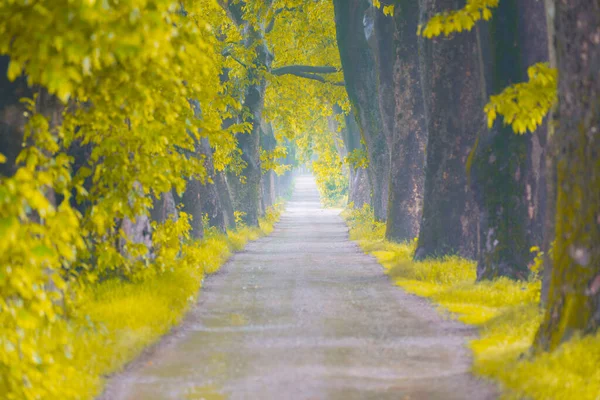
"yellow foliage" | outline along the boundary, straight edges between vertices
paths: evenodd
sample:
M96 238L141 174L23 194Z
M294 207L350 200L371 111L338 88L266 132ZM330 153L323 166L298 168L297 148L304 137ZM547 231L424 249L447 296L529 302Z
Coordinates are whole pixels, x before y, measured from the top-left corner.
M489 102L484 109L488 118L488 127L491 128L498 114L504 116L504 125L510 125L515 133L523 134L528 131L533 132L542 123L543 119L557 100L557 90L558 74L557 70L549 67L548 63L538 63L528 68L529 81L512 85L503 90L499 95L491 96Z
M371 209L367 207L361 209L348 209L343 214L350 228L350 237L358 242L364 251L375 256L395 283L410 293L429 298L443 310L447 311L464 323L478 326L481 337L471 340L469 345L474 355L473 371L479 375L499 381L504 389L501 398L508 399L530 398L535 400L560 399L596 400L600 391L600 334L583 338L574 338L553 352L533 355L529 352L541 321L542 311L539 306L541 283L534 272L531 281L517 282L504 278L483 282L476 282L476 262L458 257L450 257L414 262L413 257L416 242L400 244L391 243L384 240L385 227L373 221Z
M115 278L82 288L72 309L74 314L45 330L38 330L36 336L40 341L31 349L38 352L43 362L35 369L22 362L18 363L9 360L13 375L27 373L30 377L30 386L8 387L7 371L1 370L0 389L7 399L92 399L101 391L104 377L119 370L127 363L139 355L144 348L155 342L181 321L186 311L195 300L205 275L216 272L233 251L241 249L248 240L255 240L271 231L280 214L283 205L279 204L267 212L260 222L260 228L243 227L239 230L211 237L201 241L187 241L175 236L179 243L180 254L169 262L151 269L152 273L137 275L137 280L127 281ZM182 228L173 223L165 227L164 234ZM0 353L0 362L6 362L5 353ZM51 363L42 357L53 357ZM182 226L188 223L184 217Z
M424 28L419 25L419 34L427 38L431 38L443 34L447 36L455 32L459 32L471 30L477 21L482 20L490 20L492 16L491 10L498 6L499 0L467 0L466 5L460 9L441 13L434 16L428 21Z

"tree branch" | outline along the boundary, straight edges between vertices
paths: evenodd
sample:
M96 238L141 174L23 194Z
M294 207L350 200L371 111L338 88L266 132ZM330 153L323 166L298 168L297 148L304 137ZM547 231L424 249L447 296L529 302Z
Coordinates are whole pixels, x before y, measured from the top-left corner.
M335 67L329 66L318 66L296 65L291 65L273 69L271 72L274 75L278 76L288 74L296 75L300 74L326 74L335 73L340 71L340 69Z
M317 74L304 72L287 72L289 73L281 74L276 74L276 76L285 75L292 75L304 78L318 81L323 83L327 83L331 84L335 86L345 86L345 82L336 82L328 81L323 77Z
M278 15L284 11L294 11L298 9L297 7L283 7L274 11L273 15L270 21L268 26L265 29L265 33L269 33L273 30L275 23L275 22L277 15Z

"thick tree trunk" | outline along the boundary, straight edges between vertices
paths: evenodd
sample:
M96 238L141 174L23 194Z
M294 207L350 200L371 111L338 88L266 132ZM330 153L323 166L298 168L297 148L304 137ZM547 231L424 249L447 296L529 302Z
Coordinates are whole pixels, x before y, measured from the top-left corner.
M375 218L379 220L385 220L387 211L390 159L389 152L381 118L378 93L377 66L373 54L366 37L363 21L366 12L370 6L369 2L365 0L334 0L337 40L343 69L347 92L355 114L356 120L367 148L369 163L368 171L372 190L372 202Z
M218 191L219 189L215 182L216 176L213 163L212 150L208 141L209 140L203 137L198 145L198 152L205 157L204 165L207 175L207 181L203 184L201 184L201 194L200 198L202 205L202 212L208 216L208 222L211 227L215 227L224 233L226 231L226 227L224 214L220 196Z
M480 54L475 31L431 39L419 38L419 47L422 85L425 102L428 135L426 156L424 202L417 249L415 259L456 253L468 257L475 257L477 245L477 208L467 181L466 168L468 158L482 124L474 120L474 116L482 115L483 97L481 90ZM424 23L437 13L459 8L464 4L458 0L420 0L420 22Z
M477 272L478 279L492 279L499 276L505 276L517 279L526 279L528 274L527 266L530 260L530 237L527 233L528 215L528 205L526 191L526 179L529 175L528 166L528 144L531 136L514 134L510 126L499 119L491 129L483 128L479 134L476 148L470 170L472 185L480 212L480 221L479 254ZM509 85L526 80L522 64L519 32L513 28L519 24L519 6L516 0L505 0L500 3L489 26L490 31L489 40L482 40L482 47L489 49L489 56L485 57L485 72L488 79L484 88L486 96L499 93Z
M387 220L386 239L398 242L412 240L418 235L421 218L424 184L425 145L427 138L427 130L419 65L417 32L419 13L419 5L417 1L399 3L395 8L393 39L392 60L384 60L393 66L392 82L386 84L380 81L380 88L384 86L392 88L391 111L392 136L389 198ZM389 119L384 115L384 122ZM390 101L386 95L385 102ZM384 34L389 35L386 29Z
M600 325L600 91L600 3L581 0L573 0L569 2L555 1L556 56L559 73L559 100L558 113L560 120L555 133L555 138L558 148L556 164L557 172L556 234L553 252L553 263L545 317L537 337L537 348L553 350L562 342L577 334L595 333Z

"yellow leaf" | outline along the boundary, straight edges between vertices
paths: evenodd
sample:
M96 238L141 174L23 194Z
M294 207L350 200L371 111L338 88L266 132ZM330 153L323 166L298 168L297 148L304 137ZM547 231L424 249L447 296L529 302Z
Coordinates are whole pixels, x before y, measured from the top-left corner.
M11 60L8 67L7 76L10 81L14 81L18 76L20 76L22 72L22 68L21 64L13 59L11 59Z

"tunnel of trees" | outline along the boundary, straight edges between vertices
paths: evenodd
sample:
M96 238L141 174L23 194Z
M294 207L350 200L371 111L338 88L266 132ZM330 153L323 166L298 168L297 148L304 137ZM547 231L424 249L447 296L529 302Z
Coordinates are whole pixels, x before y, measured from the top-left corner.
M182 258L181 242L204 237L210 229L225 233L241 226L257 226L261 217L291 188L295 168L308 165L315 177L325 203L338 206L371 207L374 220L386 222L386 239L395 243L417 239L416 260L455 254L477 260L477 280L526 279L534 245L545 251L543 293L545 316L534 346L537 351L553 350L570 337L595 333L600 325L600 6L597 1L515 0L279 0L27 1L0 1L0 331L20 352L0 345L0 391L19 393L22 377L10 365L42 345L27 338L67 317L68 290L111 278L132 279L161 260L164 265ZM33 359L29 368L43 370L43 362Z

